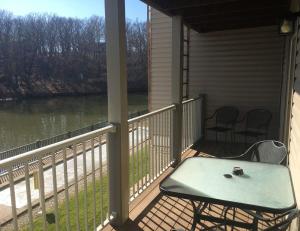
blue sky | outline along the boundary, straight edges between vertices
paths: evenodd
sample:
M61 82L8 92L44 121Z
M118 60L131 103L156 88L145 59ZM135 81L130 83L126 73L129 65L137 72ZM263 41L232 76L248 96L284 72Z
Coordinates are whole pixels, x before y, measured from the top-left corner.
M44 13L45 12L50 13L54 13L60 16L83 18L88 17L92 15L104 16L104 0L0 0L0 9L10 11L15 15L22 16L34 12ZM126 18L134 19L145 21L147 16L147 12L146 5L139 0L125 0L126 6Z

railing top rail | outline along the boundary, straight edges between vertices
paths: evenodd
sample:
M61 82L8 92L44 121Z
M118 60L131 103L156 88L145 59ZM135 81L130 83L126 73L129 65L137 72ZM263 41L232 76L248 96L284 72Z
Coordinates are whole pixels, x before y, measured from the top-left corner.
M21 154L16 156L11 157L6 159L0 160L0 168L6 168L15 164L21 161L27 161L32 159L33 158L46 153L52 153L57 151L61 149L80 142L91 139L99 135L115 131L115 126L111 124L107 126L87 133L77 136L46 146L27 152Z
M189 99L182 102L182 104L186 104L190 102L198 100L203 98L203 96L199 95L201 96L197 96L199 97Z
M163 112L169 110L174 110L176 108L175 104L172 104L172 105L156 110L140 116L133 118L128 120L128 123L131 124L138 121L148 118L152 116Z

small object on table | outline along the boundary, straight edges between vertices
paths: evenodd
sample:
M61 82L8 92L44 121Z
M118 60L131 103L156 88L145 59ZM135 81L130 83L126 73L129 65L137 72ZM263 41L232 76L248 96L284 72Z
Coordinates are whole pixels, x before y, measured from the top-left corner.
M232 178L232 175L230 174L224 174L224 177L227 178Z
M239 167L234 167L232 173L235 175L240 176L244 174L243 169Z

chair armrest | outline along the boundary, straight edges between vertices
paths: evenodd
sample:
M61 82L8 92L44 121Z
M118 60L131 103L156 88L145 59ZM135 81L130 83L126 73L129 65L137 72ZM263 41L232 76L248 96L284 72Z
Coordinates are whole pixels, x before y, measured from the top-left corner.
M243 154L236 156L222 157L221 158L221 159L236 160L247 160L247 156L246 153L243 153Z

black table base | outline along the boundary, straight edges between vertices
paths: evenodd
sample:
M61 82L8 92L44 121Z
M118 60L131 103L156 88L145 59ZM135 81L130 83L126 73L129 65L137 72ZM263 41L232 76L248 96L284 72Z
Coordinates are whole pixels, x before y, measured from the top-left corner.
M229 209L230 208L226 208L224 215L224 217L217 217L205 215L203 215L203 211L208 207L209 203L204 202L200 202L198 206L197 206L195 202L191 200L191 202L193 209L194 216L191 231L195 231L197 223L200 223L200 221L207 221L219 224L215 227L221 226L225 226L225 231L227 230L227 226L237 227L244 228L250 230L257 230L257 226L253 223L249 223L237 221L229 219L226 218L227 213ZM235 210L234 208L234 212L235 214Z

